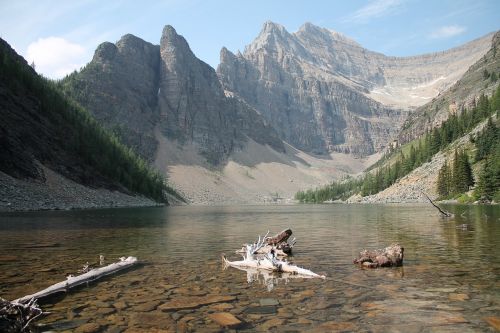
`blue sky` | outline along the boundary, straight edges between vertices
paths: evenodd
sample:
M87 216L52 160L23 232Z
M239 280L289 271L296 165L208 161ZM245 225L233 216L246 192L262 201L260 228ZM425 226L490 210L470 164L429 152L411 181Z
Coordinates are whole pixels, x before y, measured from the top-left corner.
M0 0L0 37L8 42L30 62L34 60L38 71L49 77L58 78L90 61L97 44L106 41L116 42L123 34L131 33L155 44L159 43L163 25L170 24L186 38L195 54L215 68L219 61L219 51L223 45L233 51L241 50L257 36L264 22L270 20L284 25L289 32L294 32L306 21L347 35L368 49L393 56L404 56L444 50L500 29L500 0L460 0L423 1L413 0L326 1L262 0L243 1L217 0L212 1L192 0L136 1L91 0L77 1L48 1Z

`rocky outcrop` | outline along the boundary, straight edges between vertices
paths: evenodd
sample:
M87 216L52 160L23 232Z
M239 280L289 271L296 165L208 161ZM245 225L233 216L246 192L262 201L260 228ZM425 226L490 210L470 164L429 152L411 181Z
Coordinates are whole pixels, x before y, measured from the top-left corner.
M288 33L284 27L271 22L266 22L259 36L245 49L244 53L233 54L225 48L221 50L221 63L218 68L218 74L225 88L237 95L254 107L276 128L283 139L306 151L320 153L339 151L363 155L379 151L397 134L407 114L406 110L424 103L461 76L470 65L483 55L491 43L491 35L457 48L440 53L404 58L389 57L365 49L352 40L338 33L306 23L296 33Z
M166 26L163 31L159 46L151 44L131 35L126 35L115 44L103 43L97 48L93 60L80 72L72 75L63 81L66 91L88 109L95 117L120 136L124 142L152 162L157 154L158 145L156 129L163 135L182 144L193 143L197 146L201 154L213 165L223 163L232 152L242 149L248 138L270 146L279 151L284 151L283 144L276 133L253 108L235 98L226 95L213 68L200 60L193 54L186 40L170 26Z

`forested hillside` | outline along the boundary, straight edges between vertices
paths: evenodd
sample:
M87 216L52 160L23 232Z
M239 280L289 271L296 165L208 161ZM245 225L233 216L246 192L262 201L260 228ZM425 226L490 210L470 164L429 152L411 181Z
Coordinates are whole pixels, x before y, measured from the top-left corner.
M166 202L165 193L176 194L173 190L167 186L163 177L148 167L146 163L103 128L81 107L61 94L55 83L40 76L4 41L0 39L0 102L2 117L0 124L0 171L18 179L31 179L42 183L45 179L42 165L80 184L94 188L106 188L129 193L138 193L160 202Z

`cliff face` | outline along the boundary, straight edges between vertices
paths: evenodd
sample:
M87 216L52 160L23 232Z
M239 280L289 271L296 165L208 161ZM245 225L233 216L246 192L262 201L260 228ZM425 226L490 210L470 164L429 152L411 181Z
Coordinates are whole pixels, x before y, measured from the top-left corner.
M457 48L441 53L405 58L388 57L365 49L355 42L338 33L307 23L295 33L290 33L278 24L267 22L259 35L242 53L235 55L223 48L218 73L225 88L237 95L261 112L278 131L283 139L302 149L312 152L323 152L340 151L364 155L379 151L397 134L409 110L424 103L459 78L468 67L484 54L491 44L491 35Z
M109 128L115 131L127 145L132 147L149 160L153 161L157 152L156 128L163 135L182 144L189 142L197 145L201 154L212 164L222 163L233 151L241 149L249 137L280 151L284 150L282 143L275 132L254 109L234 98L226 96L214 69L195 57L185 39L170 26L165 26L159 46L153 45L131 35L127 35L115 44L103 43L97 48L93 60L79 73L75 73L62 82L67 91Z

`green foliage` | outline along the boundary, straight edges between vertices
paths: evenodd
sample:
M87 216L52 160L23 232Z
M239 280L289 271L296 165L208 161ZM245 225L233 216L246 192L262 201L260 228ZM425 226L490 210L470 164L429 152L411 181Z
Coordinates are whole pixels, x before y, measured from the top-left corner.
M438 174L437 185L437 191L440 196L441 197L445 197L449 196L452 191L451 185L452 183L452 176L451 169L446 160L444 164L441 168Z
M474 185L474 182L471 165L467 154L463 151L455 150L454 158L452 167L450 167L446 161L438 173L437 186L437 190L440 197L444 198L457 195L468 191L470 187Z
M500 140L500 129L493 122L492 118L490 117L485 127L482 132L478 134L474 140L477 148L476 153L475 160L480 161L486 158L492 151L494 147Z
M492 147L489 154L484 158L485 161L484 166L480 174L479 179L478 185L476 189L476 195L482 200L493 201L499 202L500 196L500 142L497 141Z
M300 191L296 193L295 198L297 200L304 203L321 203L330 200L344 200L354 194L359 192L361 187L361 181L357 179L351 178L347 178L342 181L338 182L334 182L327 186L314 190Z
M163 177L151 168L129 148L120 143L118 139L99 125L89 113L73 101L64 96L59 90L56 83L38 75L24 62L18 57L3 51L0 61L0 75L12 91L18 94L29 94L35 96L39 101L42 113L57 124L61 124L58 129L62 138L66 138L65 147L68 151L75 151L83 160L87 164L106 177L123 185L132 192L139 193L160 202L166 202L165 192L169 193L180 198L174 190L167 186Z

